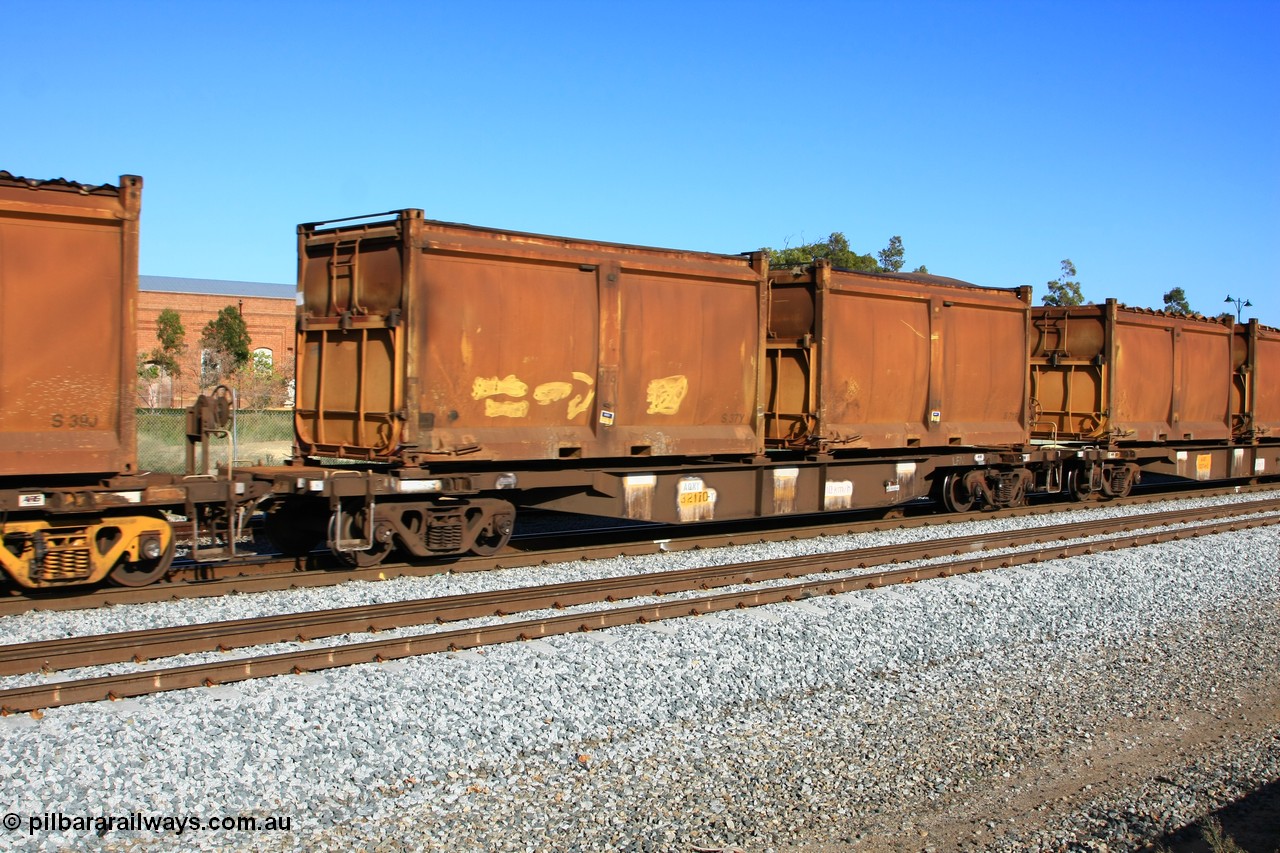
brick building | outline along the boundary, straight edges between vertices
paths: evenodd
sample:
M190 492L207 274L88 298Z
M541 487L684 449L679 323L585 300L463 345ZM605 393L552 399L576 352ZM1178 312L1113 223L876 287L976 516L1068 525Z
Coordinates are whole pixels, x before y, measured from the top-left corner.
M236 307L244 319L258 364L269 364L280 377L291 380L293 373L296 314L295 285L289 284L209 280L142 275L140 279L137 312L137 352L145 356L158 345L157 322L161 310L172 309L178 313L185 331L186 352L180 361L179 376L139 381L139 405L184 407L190 405L202 391L202 355L199 341L206 324L217 317L219 311L228 306Z

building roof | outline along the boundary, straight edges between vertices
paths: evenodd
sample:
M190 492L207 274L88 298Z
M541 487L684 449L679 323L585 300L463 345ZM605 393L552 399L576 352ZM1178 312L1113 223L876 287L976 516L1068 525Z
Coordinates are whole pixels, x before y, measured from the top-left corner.
M222 295L236 297L261 297L286 299L294 302L296 293L296 284L216 280L163 276L139 275L139 287L141 291L183 293L209 295Z

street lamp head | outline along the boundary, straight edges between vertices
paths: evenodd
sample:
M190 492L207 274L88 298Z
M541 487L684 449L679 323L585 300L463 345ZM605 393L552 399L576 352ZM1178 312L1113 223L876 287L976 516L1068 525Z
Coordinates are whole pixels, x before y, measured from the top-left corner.
M1252 303L1246 298L1241 297L1235 298L1228 295L1224 301L1230 304L1234 304L1237 310L1237 322L1242 322L1242 312L1244 307L1252 307Z

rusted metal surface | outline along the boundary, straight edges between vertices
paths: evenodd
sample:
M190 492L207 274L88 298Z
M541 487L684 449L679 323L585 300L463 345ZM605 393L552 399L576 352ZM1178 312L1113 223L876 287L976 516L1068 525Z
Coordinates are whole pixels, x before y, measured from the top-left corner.
M923 454L909 457L807 460L795 459L783 464L747 465L734 463L694 464L666 467L651 466L639 471L625 468L594 471L590 490L527 489L521 500L527 505L570 512L670 523L782 516L830 511L860 510L895 506L930 494L929 480L940 460ZM971 463L974 455L971 451L964 458Z
M1009 358L1027 342L1029 291L984 288L949 279L920 275L881 275L835 270L821 260L808 268L772 270L766 377L767 436L771 445L838 451L857 448L883 449L1022 444L1026 439L1028 415L1026 367L1021 358Z
M1236 437L1245 441L1280 441L1280 330L1260 325L1256 319L1235 327L1234 373L1232 395L1232 412Z
M1232 326L1216 321L1124 307L1110 299L1103 305L1033 308L1031 350L1032 395L1036 411L1034 437L1081 440L1094 439L1136 443L1223 440L1231 437L1231 395L1233 368Z
M763 257L715 255L547 237L425 220L419 210L404 210L371 224L322 223L299 226L300 279L297 420L299 444L304 454L425 464L451 461L552 460L690 455L753 454L761 449L757 411L758 373L763 333Z
M92 186L64 181L32 181L0 171L0 477L39 475L132 473L135 467L134 385L134 318L137 288L138 232L142 178L121 175L119 186Z
M1244 480L1276 476L1280 471L1280 443L1264 442L1232 446L1220 445L1184 444L1174 448L1157 447L1147 456L1139 459L1143 472L1203 482L1209 482L1229 479Z

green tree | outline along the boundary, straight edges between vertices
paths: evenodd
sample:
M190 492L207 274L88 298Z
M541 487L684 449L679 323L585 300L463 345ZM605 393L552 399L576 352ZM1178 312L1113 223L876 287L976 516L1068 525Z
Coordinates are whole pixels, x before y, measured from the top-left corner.
M929 271L925 265L921 265L914 270L913 269L913 273L929 275Z
M764 249L770 253L772 266L795 266L807 264L820 258L829 260L834 267L860 271L874 272L880 269L876 259L869 254L861 255L852 250L845 235L840 232L832 232L826 240L794 247L790 247L779 250Z
M138 353L136 357L136 370L138 379L149 382L158 379L160 375L160 370L155 364L151 362L148 355Z
M138 358L138 377L145 379L156 379L163 374L174 377L181 373L179 358L188 350L185 341L185 331L178 313L171 309L163 309L158 317L156 335L158 343L149 353L139 353Z
M901 236L891 236L888 246L877 254L878 259L881 270L887 272L899 272L904 264L904 250Z
M229 377L250 361L250 337L243 319L235 305L222 308L216 318L208 322L203 330L200 343L201 356L202 385L214 385Z
M170 376L175 377L181 374L180 359L187 349L185 341L185 330L178 312L167 308L162 310L157 319L156 336L159 344L151 351L149 361Z
M185 332L178 312L171 309L163 309L158 317L156 331L157 345L148 352L137 354L137 369L139 398L143 405L154 407L162 405L172 405L174 379L181 374L180 359L186 351Z
M1057 307L1082 305L1084 301L1079 282L1072 280L1077 274L1076 268L1070 259L1064 259L1060 262L1061 274L1057 280L1048 281L1047 285L1049 293L1042 298L1042 303L1046 306Z
M1192 311L1187 300L1184 289L1180 287L1175 287L1163 295L1165 310L1171 313L1181 315L1190 315Z

